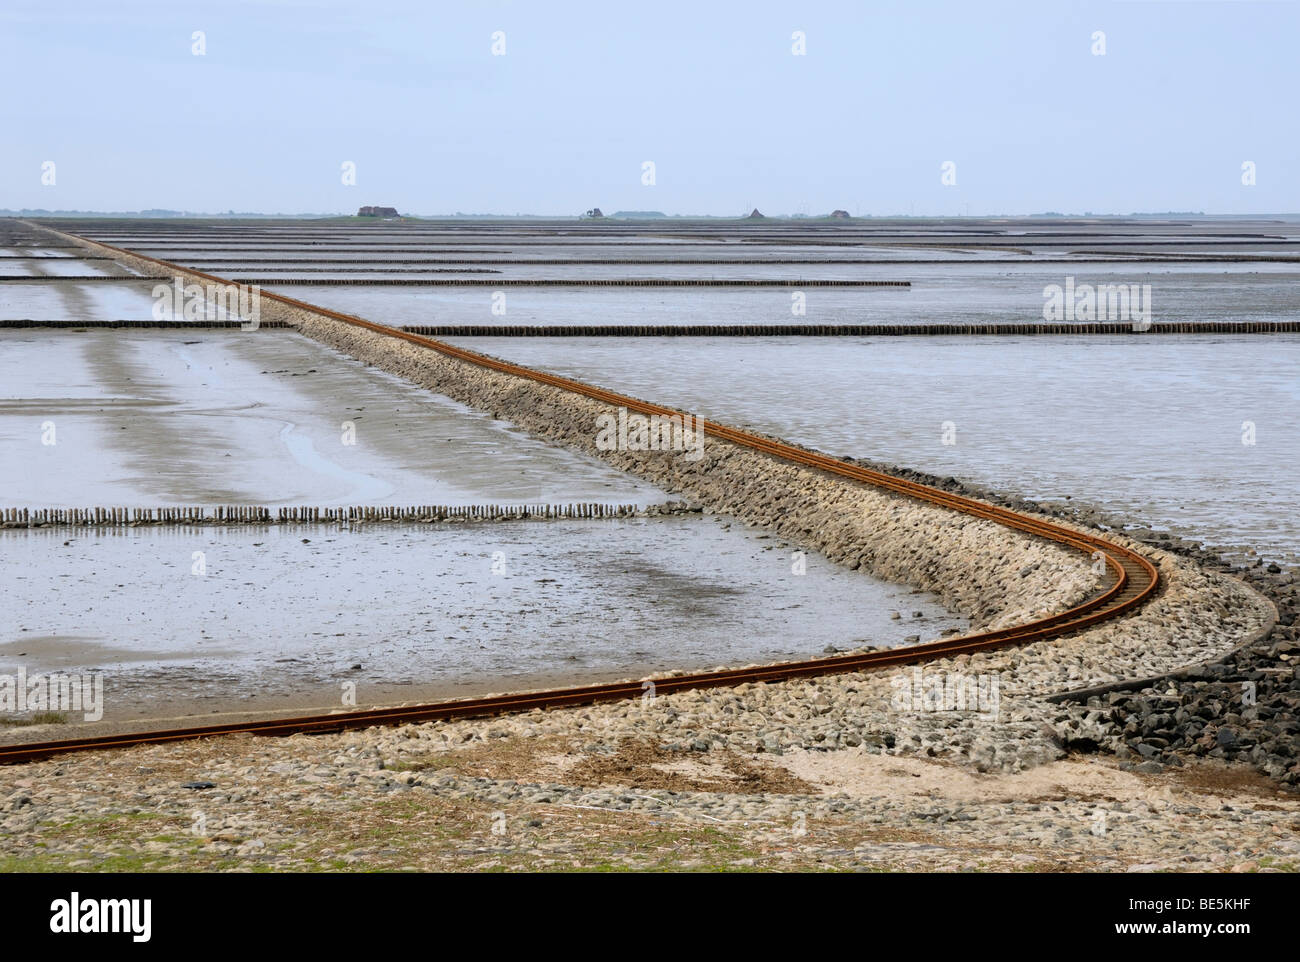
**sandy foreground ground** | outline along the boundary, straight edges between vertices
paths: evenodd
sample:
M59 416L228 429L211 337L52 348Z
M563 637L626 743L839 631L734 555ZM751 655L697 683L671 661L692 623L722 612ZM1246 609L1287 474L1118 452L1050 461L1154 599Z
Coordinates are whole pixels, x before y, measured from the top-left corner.
M0 770L0 865L5 870L554 870L1179 871L1294 871L1300 864L1300 800L1243 770L1202 763L1152 776L1122 770L1109 758L1067 759L1013 774L984 774L940 760L861 746L832 751L795 750L783 754L668 750L655 741L583 730L582 710L546 713L555 730L529 737L509 736L493 721L275 739L240 737L58 759Z

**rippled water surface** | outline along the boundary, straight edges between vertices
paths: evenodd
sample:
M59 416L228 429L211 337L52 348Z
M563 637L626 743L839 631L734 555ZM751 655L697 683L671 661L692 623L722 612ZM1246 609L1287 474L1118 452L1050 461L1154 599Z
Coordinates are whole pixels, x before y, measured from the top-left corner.
M936 598L807 556L803 575L795 574L790 546L763 533L704 516L588 522L508 522L459 525L376 525L352 531L329 526L121 529L105 531L23 530L0 532L0 580L7 596L0 610L0 671L102 670L123 698L112 706L125 717L160 699L196 699L265 709L290 694L336 704L342 681L356 682L358 703L412 686L411 696L427 697L594 677L614 678L660 670L792 659L820 654L826 646L897 645L914 633L929 638L967 623L944 610Z
M1218 545L1252 545L1273 553L1300 553L1300 336L1149 336L1125 337L981 337L581 339L465 338L456 343L737 425L750 426L841 456L863 457L961 477L1047 499L1074 496L1141 522L1187 530ZM943 444L945 422L951 422L954 444Z

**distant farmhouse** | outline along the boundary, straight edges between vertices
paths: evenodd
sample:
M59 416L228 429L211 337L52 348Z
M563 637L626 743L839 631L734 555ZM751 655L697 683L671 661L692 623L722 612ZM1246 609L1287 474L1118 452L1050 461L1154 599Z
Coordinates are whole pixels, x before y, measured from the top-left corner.
M836 209L829 215L831 219L849 219L850 215L846 210Z
M765 217L756 207L748 216L749 219L764 219Z
M396 218L400 216L397 210L392 207L362 206L359 210L357 216L364 217L375 217Z

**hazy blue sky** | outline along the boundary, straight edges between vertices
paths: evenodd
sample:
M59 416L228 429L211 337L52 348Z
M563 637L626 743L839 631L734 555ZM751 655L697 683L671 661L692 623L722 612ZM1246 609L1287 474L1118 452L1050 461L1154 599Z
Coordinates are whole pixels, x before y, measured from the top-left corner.
M949 214L1195 210L1222 213L1300 211L1300 3L1196 0L846 3L824 2L428 2L0 0L0 57L6 94L0 104L0 208L329 212L380 203L413 213L576 213L590 206L731 215L747 211ZM356 163L357 186L340 183L344 161ZM1257 185L1242 185L1242 162L1257 164ZM943 162L956 163L956 186L941 184ZM492 55L493 31L505 32L505 56ZM192 54L193 31L205 32L206 55ZM642 163L655 162L655 186L642 185ZM55 185L41 184L44 161L55 161ZM792 54L793 32L806 34L806 55ZM1092 54L1094 31L1105 31L1105 56Z

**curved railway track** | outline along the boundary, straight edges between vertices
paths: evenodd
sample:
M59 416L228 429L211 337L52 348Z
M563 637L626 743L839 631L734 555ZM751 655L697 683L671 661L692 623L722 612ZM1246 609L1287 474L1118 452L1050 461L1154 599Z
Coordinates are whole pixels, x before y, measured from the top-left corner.
M1094 597L1066 611L1008 628L981 632L903 648L756 667L688 674L653 681L655 694L855 671L924 661L1061 637L1131 612L1154 595L1161 583L1155 564L1138 552L1096 535L876 471L712 421L697 419L697 428L708 435L763 454L996 523L1079 550L1094 562L1102 560L1108 573L1104 587ZM0 747L0 763L24 762L72 752L174 742L227 734L282 735L339 731L377 726L483 716L642 697L650 685L635 681L502 695L424 705L114 735ZM490 357L429 338L263 291L263 297L390 337L410 342L483 368L523 378L646 415L678 415L682 412ZM98 245L122 255L141 258L179 274L187 269L105 244ZM230 284L222 278L189 269L189 273L214 284Z

